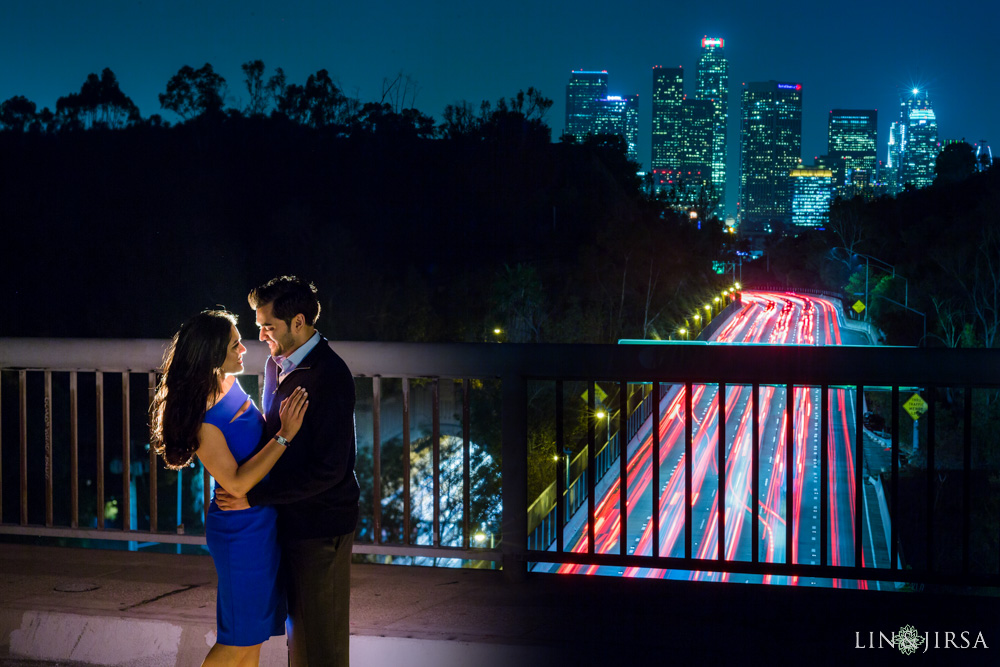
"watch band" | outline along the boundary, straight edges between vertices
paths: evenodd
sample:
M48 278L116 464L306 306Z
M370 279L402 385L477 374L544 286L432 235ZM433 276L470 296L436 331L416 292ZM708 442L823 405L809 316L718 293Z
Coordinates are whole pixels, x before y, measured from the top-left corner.
M274 440L279 444L286 447L290 444L291 440L287 439L280 435L275 435Z

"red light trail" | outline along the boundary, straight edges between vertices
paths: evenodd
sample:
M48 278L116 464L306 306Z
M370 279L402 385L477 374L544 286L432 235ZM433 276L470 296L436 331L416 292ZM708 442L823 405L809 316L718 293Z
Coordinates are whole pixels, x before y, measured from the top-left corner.
M786 387L761 386L759 398L760 445L759 545L751 545L753 491L751 390L749 386L727 385L725 394L726 438L725 559L749 561L755 547L762 562L784 562L789 514L793 531L791 562L819 564L820 494L829 493L828 564L852 566L854 559L854 513L853 390L829 388L828 480L820 480L820 388L795 386L793 396L794 507L785 508L787 445ZM841 345L840 316L836 306L827 298L787 293L743 292L741 310L730 317L712 340L721 343L763 343L775 345ZM718 559L718 442L719 394L717 385L694 385L692 392L692 555L698 559ZM669 385L661 396L661 469L659 554L683 558L685 518L684 441L684 385ZM628 447L626 537L635 541L628 553L652 555L652 428L645 426ZM618 475L595 501L595 553L617 552L622 526ZM615 572L626 576L687 578L701 580L804 584L795 577L762 577L630 567ZM586 505L566 526L567 550L579 553L588 551ZM557 572L595 574L600 566L565 564L557 567ZM865 587L865 582L834 580L814 583L836 586Z

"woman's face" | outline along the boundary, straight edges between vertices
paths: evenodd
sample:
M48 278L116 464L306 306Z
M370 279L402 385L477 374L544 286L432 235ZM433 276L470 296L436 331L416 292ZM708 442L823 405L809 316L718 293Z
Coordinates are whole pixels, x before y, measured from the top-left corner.
M244 371L243 356L246 351L245 347L241 342L241 338L238 331L235 326L232 325L226 358L221 368L222 375L233 375L242 373Z

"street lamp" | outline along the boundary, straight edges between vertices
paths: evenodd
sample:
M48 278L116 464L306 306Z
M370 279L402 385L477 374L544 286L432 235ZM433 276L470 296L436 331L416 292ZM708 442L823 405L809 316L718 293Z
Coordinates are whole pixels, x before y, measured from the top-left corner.
M682 327L678 330L678 334L682 336L684 340L687 340L688 329Z
M601 410L595 413L595 417L599 420L606 419L606 447L610 447L610 425L611 415L609 411Z

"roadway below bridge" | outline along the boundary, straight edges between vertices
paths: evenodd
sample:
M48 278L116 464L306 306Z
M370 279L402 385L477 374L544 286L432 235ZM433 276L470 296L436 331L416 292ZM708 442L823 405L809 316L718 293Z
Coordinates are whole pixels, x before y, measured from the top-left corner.
M756 499L752 466L752 387L728 385L721 406L718 385L692 385L692 556L710 561L719 558L719 410L724 410L725 439L723 545L727 561L751 561L755 548L760 562L786 562L788 544L792 548L791 563L820 565L822 556L821 514L826 493L826 563L833 565L886 566L888 555L883 517L874 488L864 482L861 515L855 517L855 389L828 388L829 419L826 443L827 477L822 479L821 389L794 386L792 429L788 429L787 387L759 387L759 463ZM743 292L742 303L714 333L710 342L724 344L814 345L854 345L868 342L860 330L847 328L842 310L830 298L775 292ZM685 557L685 386L664 384L660 408L658 555ZM652 555L654 535L652 475L655 457L651 417L628 445L625 530L628 554ZM882 586L879 582L779 577L639 568L621 568L568 564L535 564L534 570L644 577L859 588ZM622 533L618 465L613 465L596 486L594 528L596 553L618 553ZM586 504L566 523L565 536L566 549L580 553L588 551L588 518ZM787 506L787 464L793 464L791 508ZM861 563L856 563L856 522L861 521ZM881 450L881 445L865 437L866 449ZM753 531L754 503L757 507L757 539ZM788 449L789 431L792 435L791 460Z

